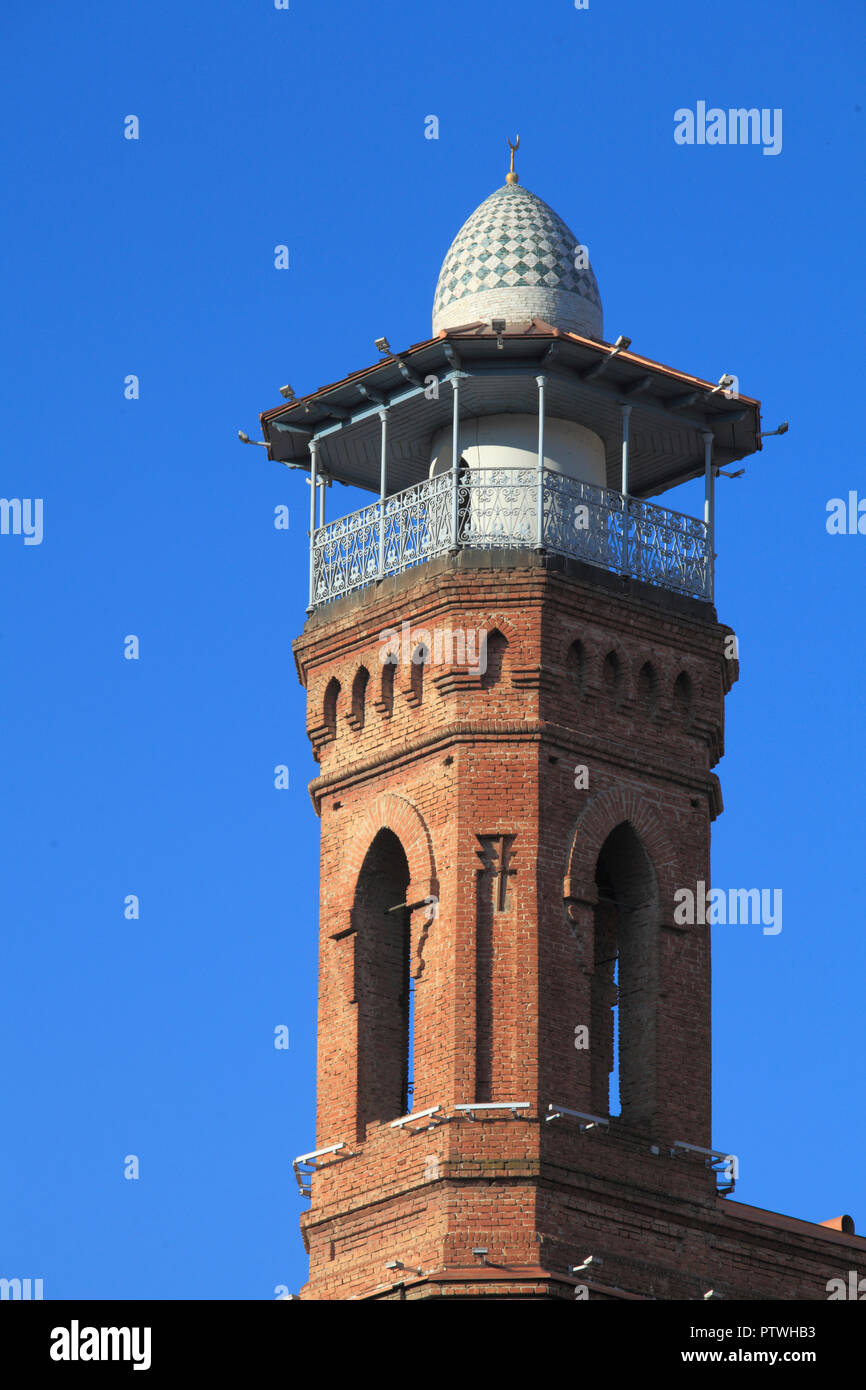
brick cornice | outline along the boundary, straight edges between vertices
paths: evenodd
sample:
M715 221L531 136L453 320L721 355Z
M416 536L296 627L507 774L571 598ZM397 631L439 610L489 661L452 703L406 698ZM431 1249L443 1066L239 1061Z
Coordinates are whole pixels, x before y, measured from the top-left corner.
M310 664L333 661L374 641L382 630L392 627L395 611L403 616L411 609L413 626L424 626L455 607L471 610L492 607L507 621L508 610L542 609L553 600L571 610L580 621L597 619L616 628L627 627L642 640L652 643L666 640L682 652L706 657L708 644L717 649L720 636L733 630L719 622L714 608L635 581L623 581L607 572L567 562L561 567L552 563L560 558L520 552L520 563L515 563L515 552L463 552L452 560L448 556L348 597L314 613L292 645L300 683L305 686ZM738 677L737 660L726 661L721 657L726 692ZM474 560L506 556L499 566Z
M308 786L314 809L319 815L322 798L374 777L388 774L410 762L460 743L494 741L547 743L570 752L593 755L616 766L624 765L636 773L652 776L664 782L675 782L690 791L706 795L715 816L722 810L718 777L711 773L690 773L664 759L651 757L631 745L625 750L621 742L594 734L582 733L564 726L537 720L505 721L483 720L479 721L456 721L397 748L391 753L381 753L354 766L315 778Z

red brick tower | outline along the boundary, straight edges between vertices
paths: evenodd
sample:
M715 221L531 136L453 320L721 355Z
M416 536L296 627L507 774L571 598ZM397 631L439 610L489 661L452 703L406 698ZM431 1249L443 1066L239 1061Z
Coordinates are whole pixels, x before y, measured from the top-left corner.
M577 265L579 243L548 207L512 181L480 207L458 235L440 275L433 338L397 354L381 339L378 364L261 417L272 458L311 471L310 610L295 651L319 773L310 790L321 821L318 1113L315 1149L295 1162L312 1202L302 1224L311 1270L302 1298L556 1297L681 1299L780 1297L823 1298L826 1279L864 1261L866 1241L729 1202L735 1164L712 1150L710 1107L710 928L675 921L676 890L710 883L710 823L722 808L714 766L723 752L723 698L738 673L729 630L719 625L712 602L713 480L719 467L760 448L759 403L604 342L593 272ZM697 475L706 479L704 520L663 509L645 499ZM358 513L325 523L325 485L333 479L371 489L379 499Z

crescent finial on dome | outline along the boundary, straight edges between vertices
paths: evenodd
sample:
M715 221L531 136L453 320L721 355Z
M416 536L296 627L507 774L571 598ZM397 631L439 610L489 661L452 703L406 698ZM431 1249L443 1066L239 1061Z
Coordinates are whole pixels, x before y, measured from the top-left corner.
M508 144L511 152L510 159L510 169L506 177L507 184L515 184L519 183L519 178L514 169L514 155L520 144L520 138L518 133L514 144L508 139Z

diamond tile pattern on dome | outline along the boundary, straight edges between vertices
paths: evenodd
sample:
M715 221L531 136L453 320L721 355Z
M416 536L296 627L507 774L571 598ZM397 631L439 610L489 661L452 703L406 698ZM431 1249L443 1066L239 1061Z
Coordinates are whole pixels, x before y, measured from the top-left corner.
M455 301L480 291L489 291L501 287L538 287L574 293L601 311L600 296L592 269L575 267L576 251L580 243L560 217L542 200L518 184L506 184L488 197L466 221L451 246L442 265L434 301L434 317Z

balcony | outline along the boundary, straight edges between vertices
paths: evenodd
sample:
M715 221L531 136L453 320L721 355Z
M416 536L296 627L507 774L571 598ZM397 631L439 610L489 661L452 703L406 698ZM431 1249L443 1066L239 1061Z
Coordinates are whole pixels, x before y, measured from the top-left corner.
M546 468L462 468L455 489L453 472L443 473L314 530L311 541L311 611L370 584L458 549L542 549L700 600L712 602L712 558L706 522L615 491L586 483Z

